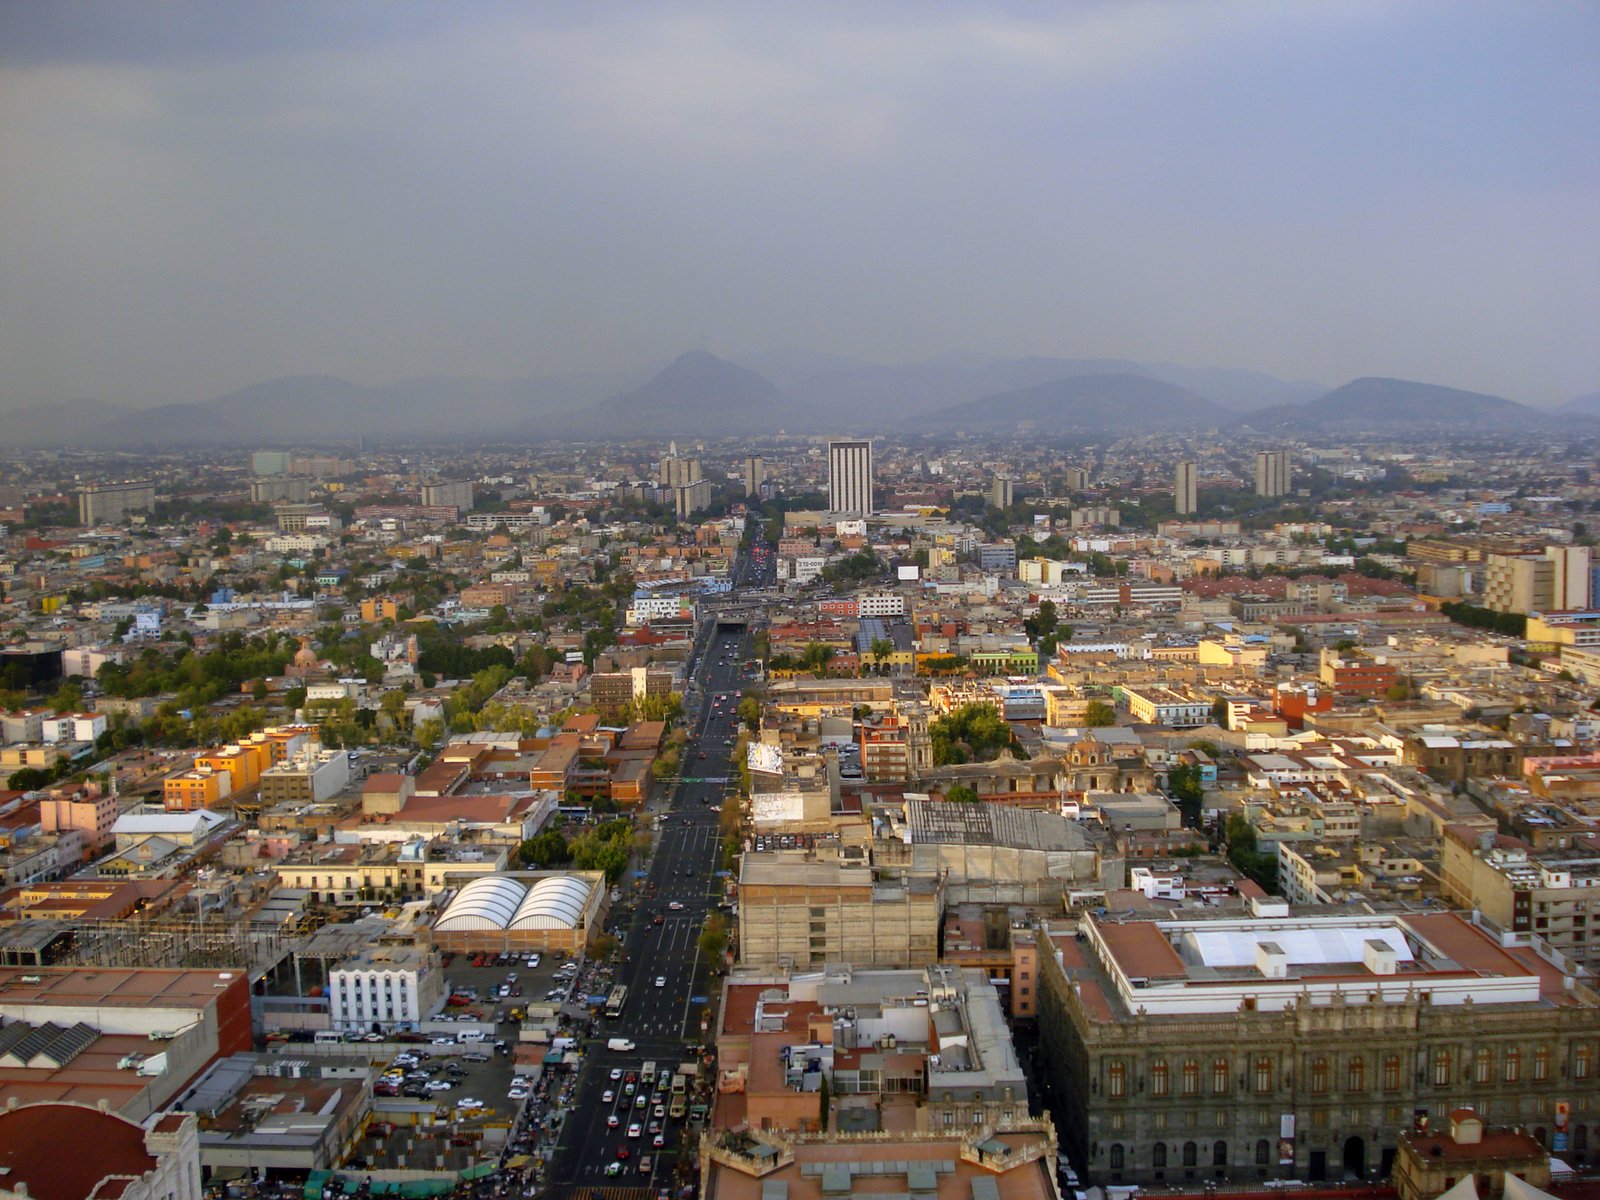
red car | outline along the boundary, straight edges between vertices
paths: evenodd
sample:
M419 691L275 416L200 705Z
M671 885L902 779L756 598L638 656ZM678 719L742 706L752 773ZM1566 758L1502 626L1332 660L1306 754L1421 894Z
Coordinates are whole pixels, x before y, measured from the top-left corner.
M630 1151L628 1147L624 1145L617 1147L616 1156L619 1161L626 1161L630 1156Z

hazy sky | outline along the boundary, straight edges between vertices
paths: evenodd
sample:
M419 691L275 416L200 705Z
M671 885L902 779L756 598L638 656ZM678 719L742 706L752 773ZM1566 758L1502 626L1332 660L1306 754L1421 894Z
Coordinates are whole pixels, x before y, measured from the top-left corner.
M1600 3L1281 2L1277 3L659 3L29 2L0 4L0 408L84 396L141 403L198 399L281 373L330 372L373 384L426 373L513 375L637 366L700 346L725 355L789 344L892 362L952 351L1144 358L1259 369L1336 384L1362 374L1400 375L1548 403L1600 387Z

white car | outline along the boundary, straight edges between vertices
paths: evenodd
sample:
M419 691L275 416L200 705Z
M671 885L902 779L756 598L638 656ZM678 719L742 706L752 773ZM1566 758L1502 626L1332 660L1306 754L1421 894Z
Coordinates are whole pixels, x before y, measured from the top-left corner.
M602 1103L609 1104L615 1102L615 1091L608 1089L603 1092L602 1099Z
M468 1097L456 1100L456 1108L466 1110L481 1109L485 1107L484 1101L474 1098Z
M627 1136L630 1138L639 1138L642 1133L642 1126L636 1122L628 1125Z
M679 911L683 910L685 906L681 902L675 901L670 901L667 908L672 911Z
M667 982L666 977L662 976L655 977L654 986L657 988L664 988Z
M609 1077L612 1082L618 1081L622 1080L623 1072L621 1068L613 1068L610 1073Z
M425 1089L431 1092L437 1092L450 1090L454 1085L448 1081L442 1080L430 1080L423 1085Z

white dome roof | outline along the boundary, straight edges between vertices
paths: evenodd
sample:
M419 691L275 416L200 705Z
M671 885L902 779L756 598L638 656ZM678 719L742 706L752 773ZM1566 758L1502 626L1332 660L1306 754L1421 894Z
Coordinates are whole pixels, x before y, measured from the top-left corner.
M590 893L588 883L570 876L550 876L537 881L530 887L510 922L509 927L515 929L574 929L581 921Z
M507 927L527 891L519 882L502 876L485 876L466 884L448 906L435 925L436 931L503 929Z

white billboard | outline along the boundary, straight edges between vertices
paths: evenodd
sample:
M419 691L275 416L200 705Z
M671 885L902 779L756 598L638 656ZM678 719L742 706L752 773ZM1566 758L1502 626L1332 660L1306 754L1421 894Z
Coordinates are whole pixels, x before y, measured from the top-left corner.
M747 747L747 766L750 771L768 774L781 774L783 770L783 755L780 747L752 741Z
M920 578L920 567L914 563L910 565L900 565L897 569L898 579L903 582L916 581Z

